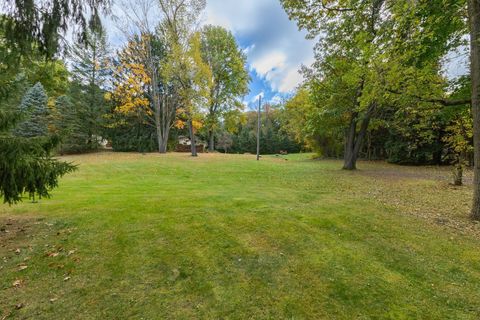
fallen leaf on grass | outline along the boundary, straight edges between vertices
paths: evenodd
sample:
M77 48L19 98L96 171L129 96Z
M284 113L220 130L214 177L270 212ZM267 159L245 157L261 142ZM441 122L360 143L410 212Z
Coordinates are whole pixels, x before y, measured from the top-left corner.
M175 269L172 270L172 274L169 278L170 281L176 281L179 276L180 276L180 272L179 270L175 268Z
M62 280L66 281L70 280L71 277L69 276L66 277Z
M56 301L57 300L59 299L57 298L51 298L49 301L52 303Z
M21 271L26 269L29 267L26 265L19 265L18 267L18 271Z
M51 257L56 257L60 254L57 252L51 252L46 254L48 255L46 256Z
M12 285L13 287L17 288L21 286L23 282L22 280L18 279L19 280L15 280Z
M54 269L58 269L60 270L65 268L65 266L66 265L62 264L56 262L52 262L48 264L48 267Z
M0 319L2 320L5 320L13 313L11 311L9 312L4 316Z

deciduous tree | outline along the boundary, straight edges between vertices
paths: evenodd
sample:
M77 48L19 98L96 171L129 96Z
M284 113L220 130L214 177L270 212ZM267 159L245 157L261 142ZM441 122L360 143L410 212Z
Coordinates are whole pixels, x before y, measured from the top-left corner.
M208 147L211 152L215 151L214 140L216 128L220 125L220 118L224 117L230 110L243 110L243 105L240 100L244 95L248 93L248 84L250 79L246 65L246 56L238 46L234 37L231 33L222 27L209 25L203 28L201 34L201 45L202 57L211 70L212 79L211 80L212 85L209 91L209 99L207 108L206 123L206 128L208 132Z

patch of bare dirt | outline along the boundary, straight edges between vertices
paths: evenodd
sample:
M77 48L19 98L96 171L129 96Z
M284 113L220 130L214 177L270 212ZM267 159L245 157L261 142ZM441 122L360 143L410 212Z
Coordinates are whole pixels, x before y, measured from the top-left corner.
M30 236L36 233L39 224L43 219L39 218L21 217L0 217L0 249L6 250L10 250L14 248L18 248L21 244L26 242Z

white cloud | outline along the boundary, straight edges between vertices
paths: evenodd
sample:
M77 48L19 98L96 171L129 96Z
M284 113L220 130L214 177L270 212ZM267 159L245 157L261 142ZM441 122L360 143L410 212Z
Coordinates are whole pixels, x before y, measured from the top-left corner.
M275 95L269 102L274 105L282 103L283 99L280 95Z
M260 77L266 81L272 91L282 93L290 93L303 80L298 71L302 64L310 65L313 60L313 41L305 39L305 32L298 31L295 22L289 20L287 15L278 0L208 0L206 9L201 19L202 24L209 24L220 25L232 31L247 55L249 67ZM125 35L119 29L120 22L114 20L111 16L104 20L110 37L110 42L116 49L125 42ZM124 18L125 13L120 8L122 3L130 4L129 0L114 0L113 14ZM153 26L159 17L152 6L151 15Z
M251 65L256 72L261 76L266 77L268 80L268 75L273 71L285 68L287 58L285 53L277 51L272 51L262 56L251 62Z
M255 15L257 10L261 8L266 3L270 1L260 0L209 0L207 3L204 22L205 24L220 25L230 30L234 33L237 33L255 30L255 24L251 18Z
M245 48L250 66L257 74L268 82L272 90L281 93L289 93L302 81L302 77L298 72L302 64L310 65L313 61L313 41L305 39L305 32L298 31L295 22L289 20L279 1L275 0L208 0L204 23L220 25L231 30Z
M262 92L258 94L253 97L250 102L253 103L258 102L258 101L261 96L262 100L265 96L264 92Z

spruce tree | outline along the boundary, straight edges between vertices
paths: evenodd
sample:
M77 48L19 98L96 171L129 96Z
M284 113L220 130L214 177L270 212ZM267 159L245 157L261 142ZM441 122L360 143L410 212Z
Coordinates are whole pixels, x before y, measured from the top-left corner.
M48 98L41 83L38 82L26 92L19 107L19 113L23 116L24 120L18 126L15 130L15 134L18 136L28 138L46 136L48 133L48 119L49 113L47 104Z
M49 197L49 191L58 185L58 179L65 174L74 170L76 168L72 164L55 160L51 155L59 141L58 136L47 136L25 137L13 135L12 130L21 119L22 115L17 112L8 111L6 108L0 108L0 195L3 199L4 203L12 204L22 200L22 195L26 193L34 200L36 196L41 197Z
M75 169L75 167L68 163L59 161L51 157L51 153L57 145L59 140L57 136L39 136L30 138L13 135L20 122L25 120L24 115L18 112L16 96L19 91L19 62L27 60L37 50L49 60L58 52L60 40L71 26L80 26L74 34L80 35L82 39L87 27L99 21L99 6L107 7L108 0L89 1L77 0L57 0L44 2L20 1L6 0L0 20L0 174L0 197L5 202L11 204L21 201L23 193L41 196L48 196L50 190L57 186L59 177ZM91 13L88 20L87 12Z
M29 194L31 198L37 197L48 197L51 189L57 186L59 177L75 169L74 165L64 162L60 162L50 156L59 141L56 136L21 137L14 134L16 128L24 119L24 114L18 112L18 107L11 107L18 104L17 93L22 91L24 84L24 79L20 76L12 80L3 82L3 89L0 93L0 198L3 198L3 202L11 204L21 201L24 194Z
M82 118L79 114L75 104L74 104L69 96L64 95L57 98L55 102L55 115L53 123L58 134L61 140L59 148L59 152L62 154L69 153L77 153L85 151L88 147L87 144L88 136L84 129Z
M86 145L86 149L94 150L98 148L98 141L102 131L103 117L106 111L106 105L104 97L104 90L109 74L108 59L109 61L109 49L107 44L105 31L100 25L96 25L86 33L86 40L82 43L78 43L73 46L70 55L72 62L72 73L75 84L80 86L82 98L76 100L76 107L78 112L78 116L82 119L82 128L87 136Z

